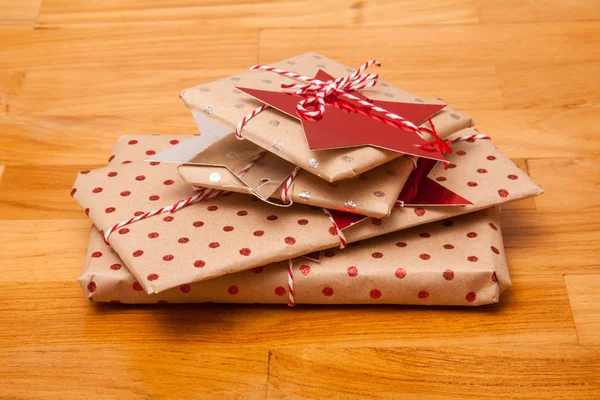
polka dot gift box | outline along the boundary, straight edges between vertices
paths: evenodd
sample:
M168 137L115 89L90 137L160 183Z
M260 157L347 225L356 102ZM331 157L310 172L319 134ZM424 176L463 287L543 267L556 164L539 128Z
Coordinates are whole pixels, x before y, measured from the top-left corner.
M106 168L80 172L71 193L92 220L121 261L145 293L152 294L201 281L205 281L301 256L310 252L323 250L323 260L331 254L341 254L345 251L326 250L340 245L341 237L326 214L321 210L298 204L288 208L274 207L247 195L225 193L190 204L187 200L200 194L178 176L176 164L143 161L150 152L163 151L193 136L150 136L136 135L122 137L115 147ZM447 157L452 164L446 171L442 166L433 168L426 176L473 202L470 207L395 207L391 215L384 218L368 218L343 230L343 236L349 244L403 229L468 213L541 193L540 188L487 140L457 142L453 144L454 152ZM101 258L107 251L90 248L91 259ZM388 262L385 252L377 250L373 259ZM461 136L475 132L470 128L455 134ZM423 253L423 258L438 259L434 253Z
M511 287L496 208L485 210L355 243L344 250L329 250L323 253L320 261L316 262L303 257L295 258L291 263L281 262L205 281L180 285L157 294L147 294L140 283L114 251L104 243L102 235L96 228L92 232L83 273L79 281L88 299L99 302L128 303L185 303L208 302L235 303L324 304L397 304L473 306L498 302L501 292ZM145 278L149 280L160 280L162 271L157 263ZM211 268L202 260L196 260L194 268Z

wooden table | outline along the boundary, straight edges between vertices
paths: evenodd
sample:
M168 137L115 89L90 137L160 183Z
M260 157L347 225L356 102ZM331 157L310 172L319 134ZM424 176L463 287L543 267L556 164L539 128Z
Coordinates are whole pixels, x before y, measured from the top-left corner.
M139 0L0 0L0 399L259 398L504 398L599 399L600 395L600 132L600 8L596 1L455 0L429 1L274 1L263 4L239 1ZM268 63L312 49L356 67L369 58L382 60L385 79L425 97L440 97L467 115L547 191L543 196L503 207L503 229L514 286L497 305L479 308L357 307L296 307L232 305L144 306L103 306L88 303L75 280L83 262L90 222L68 194L77 171L102 166L116 138L125 133L195 133L192 117L177 96L181 89L243 70L257 62Z

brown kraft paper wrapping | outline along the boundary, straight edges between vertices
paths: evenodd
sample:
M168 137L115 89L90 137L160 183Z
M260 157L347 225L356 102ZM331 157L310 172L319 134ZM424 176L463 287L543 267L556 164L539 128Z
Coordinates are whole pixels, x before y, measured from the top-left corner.
M474 306L498 302L501 293L511 286L496 209L492 208L440 222L432 223L358 243L343 250L332 250L319 262L312 262L302 257L293 260L293 288L295 304L398 304ZM277 303L284 304L289 303L288 262L281 262L201 282L181 285L158 294L147 294L115 252L105 244L98 230L93 228L82 276L78 279L88 298L100 302L139 303L191 303L208 302L231 303Z
M299 170L288 193L291 202L346 211L373 217L384 217L391 213L397 198L413 168L413 163L409 157L401 157L363 173L356 178L331 183L303 170ZM189 164L180 166L178 170L179 174L188 184L203 187L208 187L241 193L251 193L250 188L228 169L223 167ZM250 172L256 167L261 168L262 176L272 176L271 170L275 170L280 167L271 161L279 157L269 153L258 161L249 171ZM282 183L270 196L275 199L281 199L283 187ZM353 198L355 208L350 209L345 206L345 199ZM236 148L245 141L236 140L232 145L232 153L237 154ZM256 146L255 155L261 152L262 148ZM215 182L214 175L219 173L219 180Z
M399 153L370 146L317 151L311 151L308 147L302 127L298 120L273 109L269 108L252 118L241 135L259 146L274 153L295 165L328 181L332 182L357 176L364 172L401 156ZM184 90L180 95L186 105L194 114L196 120L207 118L229 128L233 132L239 121L262 103L239 91L234 86L276 91L281 91L280 82L292 80L276 74L263 71L247 71L232 76ZM312 76L321 69L336 77L347 76L356 70L340 63L315 53L307 53L270 65ZM439 136L446 136L459 130L472 126L472 120L447 106L432 118ZM372 99L414 103L424 103L425 101L417 96L380 80L378 85L360 92ZM426 102L432 104L444 104L438 99ZM430 134L424 134L425 140L431 140ZM275 148L273 143L280 143Z
M332 225L321 210L297 204L289 208L273 207L247 195L233 194L190 205L174 213L161 214L136 222L114 232L110 237L110 242L147 293L159 292L183 284L208 279L299 256L309 252L338 246L340 240L331 229ZM183 200L194 193L177 175L175 165L145 163L137 160L145 158L149 152L162 151L183 137L138 135L124 137L118 142L108 167L79 174L73 190L73 196L87 212L98 228L104 230L132 216L135 211L146 212ZM448 178L443 184L472 201L476 206L460 207L395 208L391 216L382 219L370 218L344 230L348 242L362 240L413 226L478 210L508 201L538 195L542 190L486 139L471 143L465 142L456 143L453 148L466 150L450 153L449 160L457 166L443 172ZM161 270L160 279L152 279L157 267ZM468 186L469 179L476 179L477 186ZM430 175L439 173L436 166ZM486 173L476 172L485 167Z

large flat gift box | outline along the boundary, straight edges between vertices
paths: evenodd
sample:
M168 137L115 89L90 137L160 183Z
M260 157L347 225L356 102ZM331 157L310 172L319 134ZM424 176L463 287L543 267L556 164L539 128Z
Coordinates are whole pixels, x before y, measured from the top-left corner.
M99 302L138 303L194 303L198 302L312 304L408 304L431 305L480 305L498 302L501 293L511 286L496 207L442 221L427 224L356 243L343 250L333 249L326 251L318 262L304 257L295 258L291 263L280 262L217 278L189 284L183 284L157 294L148 294L119 257L104 241L100 231L93 229L90 239L83 273L79 281L88 299ZM160 279L161 267L157 264L149 264L152 272L147 276L151 279ZM208 268L197 264L196 268Z

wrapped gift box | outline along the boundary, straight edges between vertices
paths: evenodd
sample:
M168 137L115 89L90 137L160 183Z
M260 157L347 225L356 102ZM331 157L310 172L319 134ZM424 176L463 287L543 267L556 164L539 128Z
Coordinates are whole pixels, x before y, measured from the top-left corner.
M297 119L268 107L249 122L242 133L243 137L297 166L330 182L356 177L364 172L401 156L401 153L371 146L348 147L324 151L310 150L301 124ZM216 131L223 135L234 131L239 122L251 112L263 104L241 90L242 87L277 92L281 91L280 82L294 80L261 70L244 72L182 91L180 95L186 105L192 112L199 129L203 133L212 133ZM336 77L345 77L356 70L315 53L307 53L302 55L273 64L273 67L288 69L309 76L315 76L318 71L324 71ZM377 85L360 92L374 101L411 103L416 107L422 107L444 105L443 101L436 99L427 101L415 95L380 80ZM446 136L473 125L471 119L446 106L431 118L440 137ZM401 135L409 133L398 130L395 134ZM423 134L427 141L432 139L430 135ZM420 155L429 156L426 152L420 151Z
M504 251L497 210L491 208L484 210L363 241L342 250L328 250L318 263L302 257L294 259L291 263L281 262L196 283L185 283L157 294L148 294L117 253L104 243L102 235L97 229L92 230L83 273L79 281L88 299L99 302L140 303L184 303L207 302L239 303L324 304L398 304L474 306L498 302L501 293L511 286ZM150 264L149 279L159 279L163 269L158 263Z

